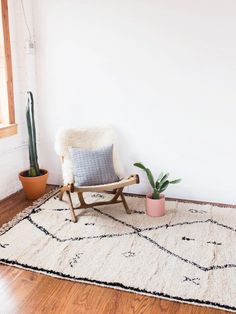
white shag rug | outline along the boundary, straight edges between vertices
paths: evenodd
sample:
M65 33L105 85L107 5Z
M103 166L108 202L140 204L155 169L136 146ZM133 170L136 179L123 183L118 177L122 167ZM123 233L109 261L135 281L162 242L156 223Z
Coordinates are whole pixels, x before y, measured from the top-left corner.
M151 218L144 213L145 199L140 197L127 197L128 204L135 212L130 215L126 214L122 204L79 210L81 214L77 223L71 222L67 203L58 200L58 195L54 190L54 194L38 201L34 206L26 210L0 229L0 262L6 264L30 270L65 279L109 287L146 295L199 305L219 308L236 312L236 208L220 207L207 204L199 204L187 202L167 201L166 206L166 215L160 218ZM86 197L87 201L94 201L98 199L107 199L112 196L106 194L88 193ZM76 193L73 200L77 201Z

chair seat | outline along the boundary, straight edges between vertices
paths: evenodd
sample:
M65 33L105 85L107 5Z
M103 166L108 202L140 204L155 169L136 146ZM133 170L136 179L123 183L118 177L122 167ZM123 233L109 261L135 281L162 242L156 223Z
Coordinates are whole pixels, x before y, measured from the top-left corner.
M86 186L78 186L80 187L74 186L74 190L78 192L99 192L113 190L117 189L134 184L139 182L139 178L138 175L132 175L128 177L120 180L120 181L107 184L100 185Z

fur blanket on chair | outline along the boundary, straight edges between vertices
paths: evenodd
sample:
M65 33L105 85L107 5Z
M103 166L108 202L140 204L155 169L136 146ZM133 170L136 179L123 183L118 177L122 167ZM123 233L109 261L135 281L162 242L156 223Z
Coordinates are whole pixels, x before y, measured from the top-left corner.
M87 149L94 149L112 144L113 144L113 158L114 166L116 173L120 178L124 176L124 172L119 159L118 152L116 136L112 128L110 127L96 127L98 128L78 129L62 129L57 133L56 138L55 145L55 149L57 153L63 160L62 165L62 170L64 185L74 183L74 178L72 168L72 164L69 151L69 147L77 147Z

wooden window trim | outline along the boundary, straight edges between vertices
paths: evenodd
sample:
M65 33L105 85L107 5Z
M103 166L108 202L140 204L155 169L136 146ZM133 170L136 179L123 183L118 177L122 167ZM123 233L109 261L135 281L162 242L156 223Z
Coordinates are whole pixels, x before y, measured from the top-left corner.
M0 125L0 138L13 135L17 133L17 126L15 122L14 98L13 83L12 59L11 52L10 33L9 28L8 5L8 0L1 0L1 4L2 24L3 30L4 46L6 62L6 70L7 84L8 106L8 111L9 119L8 123L4 123L3 125Z
M12 124L8 125L3 125L1 126L0 124L0 138L11 136L17 134L17 124Z

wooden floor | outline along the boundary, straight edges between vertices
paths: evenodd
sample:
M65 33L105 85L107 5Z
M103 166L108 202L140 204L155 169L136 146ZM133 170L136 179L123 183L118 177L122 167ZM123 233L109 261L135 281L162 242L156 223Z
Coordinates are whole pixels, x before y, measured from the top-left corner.
M28 271L23 270L8 266L0 265L0 314L15 314L20 313L24 314L33 313L82 313L101 314L99 313L112 314L147 313L154 314L164 313L177 314L218 314L223 313L227 314L228 312L212 309L173 302L107 288L100 287L92 285L76 283L64 280L57 279L47 276ZM24 200L23 192L19 192L0 202L0 225L12 219L15 215L26 207L30 205L30 202ZM48 190L52 188L48 186Z

